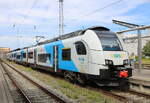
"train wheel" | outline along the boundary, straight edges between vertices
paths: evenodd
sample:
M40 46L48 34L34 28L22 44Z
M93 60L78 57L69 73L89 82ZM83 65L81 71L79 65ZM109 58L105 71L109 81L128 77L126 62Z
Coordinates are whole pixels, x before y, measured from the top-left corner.
M77 80L79 84L80 85L85 86L86 84L86 80L85 76L81 74L77 74Z
M67 71L65 71L64 74L64 78L68 81L73 82L71 83L76 83L76 78L75 80L76 76L75 73Z

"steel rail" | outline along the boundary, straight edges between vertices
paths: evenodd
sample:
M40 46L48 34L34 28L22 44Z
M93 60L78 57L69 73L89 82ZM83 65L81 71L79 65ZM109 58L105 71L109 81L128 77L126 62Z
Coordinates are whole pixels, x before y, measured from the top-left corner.
M90 87L86 87L91 90L99 91L105 95L112 97L124 103L128 103L129 101L129 99L123 96L110 92L102 89L98 89ZM29 79L26 75L23 74L19 71L17 70L12 66L7 63L6 64L20 74L21 73L21 75L25 77L27 80L28 78L30 82L31 81L32 82L32 81L31 79L30 81L30 77ZM50 91L46 90L47 93L50 93L48 92ZM36 85L40 85L38 84L34 82ZM63 103L67 103L65 102L60 102Z
M129 93L133 94L144 97L148 99L150 99L150 94L147 94L135 91L131 90L129 90Z
M107 96L113 97L114 98L124 103L128 103L129 101L129 99L123 96L113 93L110 91L105 90L103 89L92 87L87 87L87 89L91 90L98 91L103 94Z
M111 92L103 90L98 90L103 93L104 93L104 94L115 98L124 103L128 103L129 101L129 99L125 97Z
M101 89L97 88L99 89L96 88L88 87L87 88L91 90L99 91L105 95L110 96L122 102L127 103L131 101L135 101L133 100L132 100L122 95L118 95L117 93L113 93L113 92ZM150 97L150 95L142 93L136 91L132 91L130 90L124 93L129 93L135 95L144 97L149 99ZM21 72L17 70L12 66L6 63L6 64L20 74L21 73L22 74ZM31 80L29 79L31 78L29 78L25 75L23 73L23 76L27 77L27 79ZM49 94L49 90L46 89L47 94L48 92ZM123 92L124 91L120 91L116 90L119 92ZM34 82L36 85L40 85L38 84ZM64 103L66 102L62 102L60 103ZM43 90L45 91L46 90L42 89Z
M44 87L39 84L31 79L27 76L19 71L15 68L7 63L3 61L3 62L11 68L22 76L36 86L40 89L42 90L47 94L52 97L54 98L52 99L54 99L60 103L73 103L73 101L67 100L66 100L62 97L60 97L53 93L51 91Z
M148 94L141 93L136 91L131 90L125 91L117 90L113 91L113 92L101 89L99 89L91 87L87 87L88 89L96 91L99 91L105 95L112 97L124 103L128 103L136 101L133 99L131 99L123 95L120 95L114 92L123 92L128 93L132 95L136 95L140 97L143 97L147 99L150 99L150 95Z
M23 90L19 84L11 74L5 67L2 63L1 61L0 64L10 79L20 92L24 97L27 103L32 103L29 97L28 96Z
M142 64L142 69L145 69L150 70L150 64ZM137 69L138 69L138 66L137 68L138 64L134 64L134 68Z
M125 91L117 91L119 90L112 92L107 91L103 90L100 90L100 91L109 96L111 96L121 101L121 102L128 103L133 102L133 103L136 101L133 99L131 99L123 95L120 95L114 92L123 92ZM128 90L130 91L126 91L125 93L130 93L128 94L135 95L141 97L143 97L147 99L150 99L150 95L148 94L141 93L136 91Z

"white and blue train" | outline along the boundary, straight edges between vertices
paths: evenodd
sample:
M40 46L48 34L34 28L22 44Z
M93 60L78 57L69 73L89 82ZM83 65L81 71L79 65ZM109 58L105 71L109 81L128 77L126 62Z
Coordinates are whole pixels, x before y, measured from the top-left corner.
M14 50L8 53L7 55L8 59L13 61L31 66L33 68L38 68L47 70L63 74L65 78L66 78L72 81L77 81L80 83L84 83L90 81L92 81L96 83L101 86L118 86L125 83L128 78L128 77L132 76L132 69L130 65L129 57L128 56L128 52L124 50L124 46L122 41L115 33L110 31L108 28L104 27L92 27L85 30L81 30L64 35L61 36L53 39L42 42L37 45L32 46Z

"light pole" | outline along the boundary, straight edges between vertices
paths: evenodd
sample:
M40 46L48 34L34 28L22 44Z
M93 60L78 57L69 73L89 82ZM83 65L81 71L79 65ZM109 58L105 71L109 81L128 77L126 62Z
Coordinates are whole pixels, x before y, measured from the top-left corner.
M36 45L38 45L39 41L43 38L44 39L46 37L42 36L35 36L36 40ZM35 32L37 31L35 31L37 27L36 26L35 24L33 28Z
M64 21L63 8L63 0L59 0L59 36L63 35L64 33L64 22L62 21Z
M16 38L18 43L16 44L18 44L18 48L20 48L19 35L19 28L15 26L17 25L13 24L13 28L16 28L17 36Z

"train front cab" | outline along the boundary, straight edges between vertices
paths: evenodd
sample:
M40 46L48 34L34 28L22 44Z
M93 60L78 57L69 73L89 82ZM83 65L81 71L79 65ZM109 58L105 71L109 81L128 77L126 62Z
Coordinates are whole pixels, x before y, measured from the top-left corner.
M85 34L84 40L87 42L90 49L89 50L89 65L88 63L89 71L88 75L89 73L88 79L93 80L91 81L96 81L97 84L101 86L118 86L124 83L128 80L128 77L132 76L132 70L130 64L130 62L128 56L128 52L125 51L123 45L124 47L123 43L118 37L115 33L108 31L89 30L85 33Z

